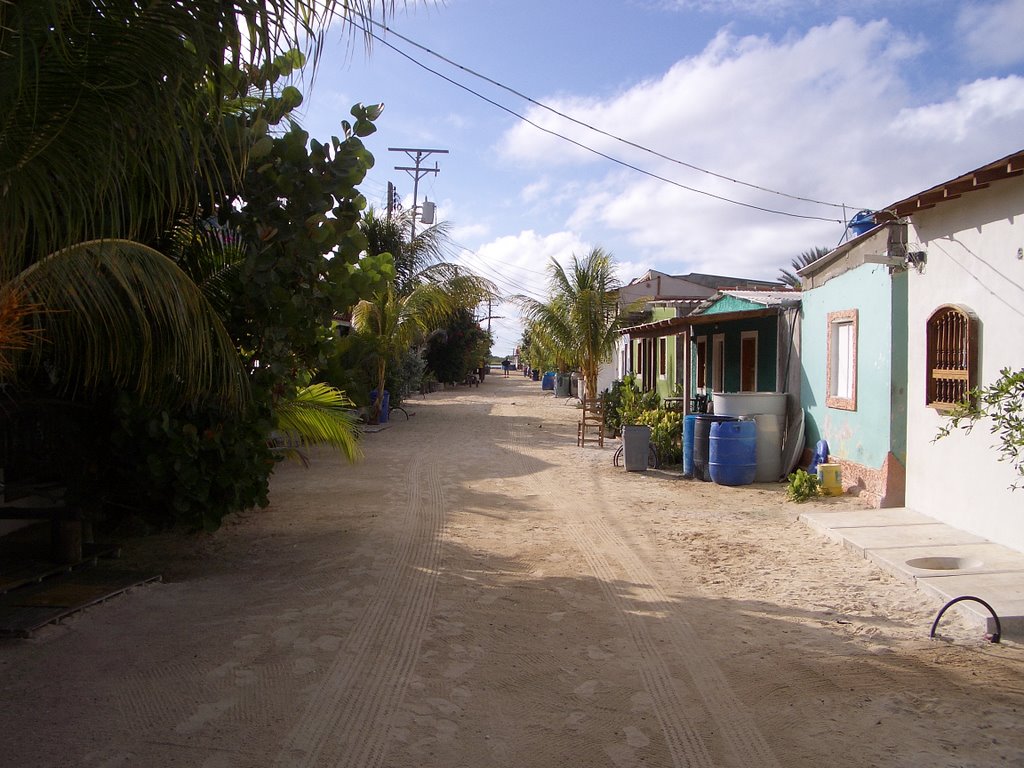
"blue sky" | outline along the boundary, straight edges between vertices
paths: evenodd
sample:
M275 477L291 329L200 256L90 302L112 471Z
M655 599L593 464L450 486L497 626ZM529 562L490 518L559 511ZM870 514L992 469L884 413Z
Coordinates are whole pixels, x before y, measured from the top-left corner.
M372 205L383 207L388 180L395 183L407 206L412 203L412 178L393 166L411 164L390 146L448 149L428 159L441 169L420 182L420 198L436 202L438 218L450 222L459 260L507 292L544 297L547 265L601 247L613 254L624 282L652 268L675 274L696 271L773 280L802 250L839 244L846 219L862 208L878 208L1022 148L1024 137L1024 1L870 0L450 0L444 4L410 2L399 8L368 54L358 34L332 28L315 83L305 86L304 125L318 139L337 134L353 103L384 103L377 133L365 140L377 162L362 188ZM522 332L516 310L508 303L494 310L495 355L509 354ZM515 111L551 134L509 114Z

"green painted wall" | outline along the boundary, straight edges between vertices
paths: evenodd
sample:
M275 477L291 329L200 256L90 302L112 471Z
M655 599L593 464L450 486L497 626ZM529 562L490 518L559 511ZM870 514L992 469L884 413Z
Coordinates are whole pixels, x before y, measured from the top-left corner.
M777 316L771 316L700 325L693 329L694 338L704 336L707 340L708 376L708 387L711 387L711 372L715 366L713 336L724 333L724 349L725 359L723 392L739 392L741 384L740 353L742 334L746 331L757 331L757 348L758 352L756 384L757 391L778 391L777 370L778 349ZM696 352L694 348L691 355L691 386L694 392L697 388ZM763 307L743 302L744 306L735 306L728 311ZM721 314L709 312L704 314Z
M726 295L721 297L711 306L706 310L702 312L703 315L720 314L728 312L764 309L763 305L752 302L736 297Z
M827 440L831 454L869 467L880 468L890 450L904 463L906 456L906 420L907 346L906 342L907 278L905 273L890 276L885 265L865 264L802 294L801 358L802 362L801 399L806 414L807 444L812 448L820 438ZM856 411L827 407L828 313L852 309L858 310Z

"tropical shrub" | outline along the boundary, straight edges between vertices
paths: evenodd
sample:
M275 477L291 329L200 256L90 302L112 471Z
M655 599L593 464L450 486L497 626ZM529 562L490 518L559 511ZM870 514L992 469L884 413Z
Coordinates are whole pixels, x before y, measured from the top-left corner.
M635 374L630 373L623 378L620 390L621 399L620 412L620 420L622 425L639 424L641 416L644 412L658 409L661 399L655 391L642 391Z
M822 491L817 476L809 473L802 469L799 469L788 476L787 498L791 501L802 503L812 498L822 495Z
M114 410L119 425L110 436L110 447L102 461L105 493L104 504L106 523L115 525L127 518L134 518L157 530L179 526L194 530L215 530L226 514L255 506L266 507L269 479L275 460L266 440L271 425L269 412L257 408L241 415L227 414L215 408L204 408L189 412L153 411L127 395L121 395Z
M613 435L617 435L621 433L622 420L621 412L622 404L622 393L623 381L617 379L612 382L611 386L602 393L605 423L606 429L610 431Z
M989 433L998 436L998 460L1009 462L1016 476L1010 487L1014 490L1024 487L1024 368L1014 371L1006 366L1000 372L999 378L990 385L975 388L964 403L957 406L948 416L948 420L941 428L935 440L946 437L957 429L962 429L968 435L982 418L989 418Z
M651 443L655 445L661 466L681 462L682 452L682 414L676 411L670 411L662 408L642 412L637 423L651 426Z
M481 328L469 310L459 310L453 316L445 328L431 337L428 343L425 357L428 369L442 382L461 382L472 372L483 365L488 358L492 340L490 334Z

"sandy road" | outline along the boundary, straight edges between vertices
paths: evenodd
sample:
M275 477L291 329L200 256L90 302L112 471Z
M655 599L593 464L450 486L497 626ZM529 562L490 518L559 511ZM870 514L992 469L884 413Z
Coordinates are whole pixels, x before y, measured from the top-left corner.
M141 562L162 561L167 580L81 614L31 641L0 645L3 731L0 766L404 767L717 766L984 766L1024 764L1024 649L985 645L953 623L948 643L926 639L935 603L797 523L778 486L727 489L653 473L627 473L611 465L612 448L575 447L575 409L520 378L491 377L481 388L436 394L410 404L416 416L365 438L366 460L354 467L320 455L309 470L287 465L275 476L271 508L234 517L217 535L197 540L163 537L138 545L129 557Z

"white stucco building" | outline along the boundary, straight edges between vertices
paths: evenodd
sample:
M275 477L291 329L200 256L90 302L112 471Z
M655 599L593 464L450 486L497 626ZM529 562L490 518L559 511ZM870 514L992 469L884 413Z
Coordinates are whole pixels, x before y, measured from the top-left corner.
M1024 150L890 205L885 212L908 223L906 254L889 254L906 260L907 269L907 429L906 506L940 521L1024 552L1024 488L1014 491L1008 486L1021 479L1007 461L998 461L997 441L984 420L970 434L956 433L938 441L934 440L945 421L949 402L960 399L969 387L993 383L1004 368L1024 369Z

